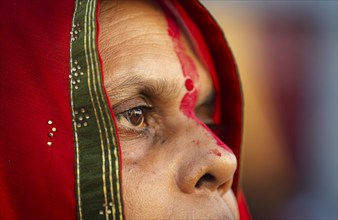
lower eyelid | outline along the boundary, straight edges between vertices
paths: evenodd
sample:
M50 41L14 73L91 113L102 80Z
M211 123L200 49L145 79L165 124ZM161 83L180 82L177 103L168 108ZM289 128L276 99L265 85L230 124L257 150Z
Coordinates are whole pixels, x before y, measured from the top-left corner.
M146 136L147 132L147 129L145 128L131 128L123 125L119 125L118 128L119 135L120 137L137 138Z

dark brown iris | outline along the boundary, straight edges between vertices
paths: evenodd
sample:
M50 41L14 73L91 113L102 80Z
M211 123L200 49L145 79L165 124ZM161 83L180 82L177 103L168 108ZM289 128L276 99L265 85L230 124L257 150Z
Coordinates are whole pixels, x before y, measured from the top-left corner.
M144 119L144 114L142 109L140 108L135 108L128 110L126 113L126 117L129 122L134 126L138 127L142 126Z

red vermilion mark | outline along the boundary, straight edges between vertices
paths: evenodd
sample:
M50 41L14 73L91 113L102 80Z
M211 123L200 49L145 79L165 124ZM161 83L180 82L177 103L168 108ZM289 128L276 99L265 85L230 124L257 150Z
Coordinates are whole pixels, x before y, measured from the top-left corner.
M178 57L179 61L181 65L184 76L188 79L190 78L192 80L190 84L191 85L198 81L199 76L197 70L193 61L186 53L180 39L180 31L179 26L170 11L165 7L163 7L165 13L168 26L168 33L171 38L173 43L174 49Z
M181 102L180 109L185 115L189 118L195 119L196 117L194 112L194 108L197 98L197 92L196 90L190 93L186 93L183 98Z
M198 92L194 85L199 79L198 72L195 65L193 61L185 51L182 43L180 39L180 30L178 25L175 19L169 10L165 6L162 2L163 9L165 13L168 26L168 34L172 40L175 52L180 62L183 74L186 79L185 86L188 92L184 96L181 102L180 109L188 118L190 118L203 127L216 141L218 145L226 150L231 151L229 147L224 144L209 128L195 116L194 109L197 99Z
M210 150L209 152L219 157L220 157L222 156L221 152L216 149L212 149L214 150Z
M193 82L190 78L185 81L185 86L188 91L192 91L194 88L194 83Z

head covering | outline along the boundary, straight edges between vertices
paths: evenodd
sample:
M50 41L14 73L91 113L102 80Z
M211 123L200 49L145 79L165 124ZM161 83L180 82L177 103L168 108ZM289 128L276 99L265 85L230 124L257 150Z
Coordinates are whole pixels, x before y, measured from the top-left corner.
M121 190L121 153L115 120L103 82L102 66L97 48L99 31L98 16L99 2L95 0L59 1L49 1L10 0L1 2L1 29L0 101L2 105L0 119L0 219L91 219L96 218L123 219L123 208ZM196 42L200 53L212 76L217 96L214 119L219 126L218 135L234 152L239 159L242 127L242 104L241 91L235 64L222 32L206 10L195 0L171 1L169 8L181 18ZM241 194L237 170L233 188L239 199L241 216L244 220L246 216L245 206Z

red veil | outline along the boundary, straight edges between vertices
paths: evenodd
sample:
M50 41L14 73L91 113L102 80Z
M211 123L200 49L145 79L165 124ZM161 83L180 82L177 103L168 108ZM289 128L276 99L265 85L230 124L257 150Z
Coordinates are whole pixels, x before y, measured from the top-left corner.
M109 106L102 80L101 64L97 48L98 23L97 25L98 1L49 1L9 0L1 1L0 26L1 39L0 92L1 111L0 118L0 219L73 219L97 216L102 211L107 211L110 205L112 213L109 218L123 218L120 179L120 154L113 114ZM173 1L171 5L179 15L196 42L201 56L212 75L217 94L215 120L219 125L218 136L234 151L239 161L242 127L242 96L235 63L221 30L206 10L196 0ZM239 172L237 171L233 187L238 199L241 219L249 219L239 180ZM103 166L107 166L108 174L113 181L106 191L102 192L99 180L103 178L98 174ZM104 152L107 164L99 163ZM100 201L102 193L108 194L105 202ZM101 144L104 148L93 150L93 146L97 146ZM101 134L96 128L100 128L108 130ZM83 83L90 78L91 84ZM114 169L109 168L114 165Z

